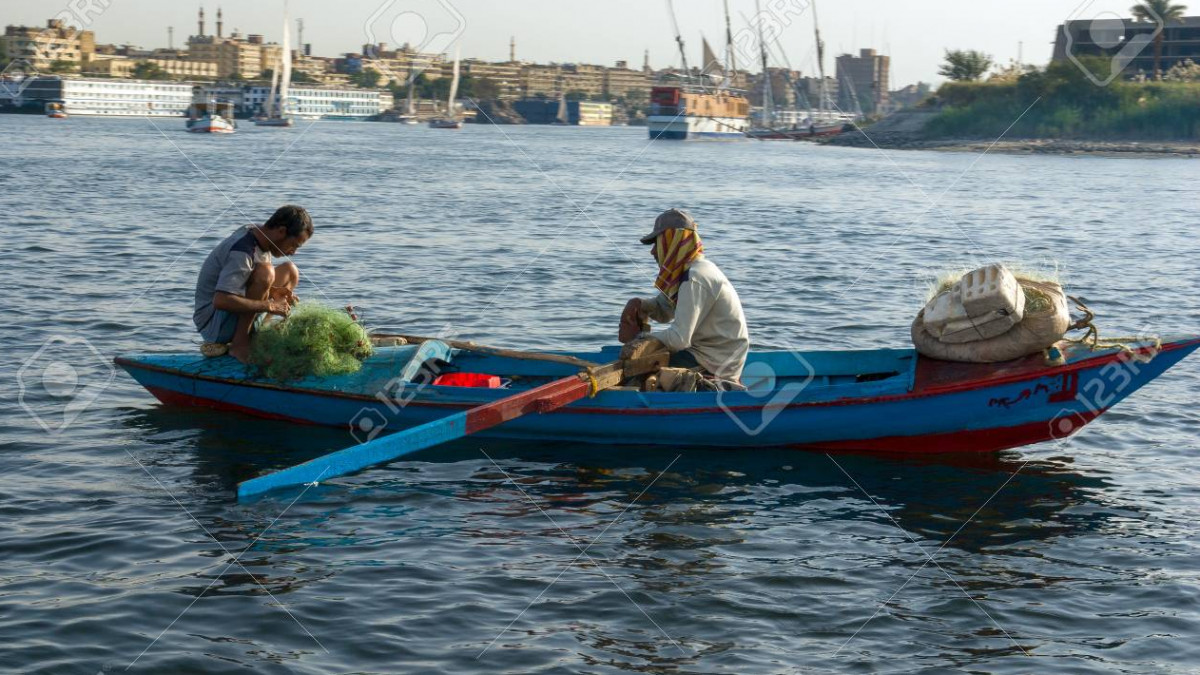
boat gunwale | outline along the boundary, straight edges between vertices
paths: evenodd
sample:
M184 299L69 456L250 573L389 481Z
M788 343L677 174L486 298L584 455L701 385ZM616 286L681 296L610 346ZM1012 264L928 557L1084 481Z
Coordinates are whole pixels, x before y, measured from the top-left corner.
M914 388L904 393L859 397L846 397L824 401L794 401L779 407L784 410L793 408L861 405L921 399L1073 373L1100 367L1128 357L1123 349L1115 348L1098 354L1091 355L1063 365L1047 367L1043 370L1021 372L995 377L986 377L949 382L945 384ZM166 374L186 379L325 397L362 401L382 402L377 395L362 394L326 389L289 386L266 381L244 380L185 372L178 369L150 364L119 356L114 358L114 363L124 368L134 368ZM758 410L770 406L768 402L761 405L722 405L692 408L660 407L635 408L631 407L591 407L571 405L551 412L558 413L631 415L664 415L697 414ZM417 397L406 404L419 406L462 409L481 405L480 401L436 401ZM1200 336L1192 336L1161 344L1160 352L1168 352L1200 346ZM1144 346L1132 350L1132 354L1145 355L1155 353L1155 347Z

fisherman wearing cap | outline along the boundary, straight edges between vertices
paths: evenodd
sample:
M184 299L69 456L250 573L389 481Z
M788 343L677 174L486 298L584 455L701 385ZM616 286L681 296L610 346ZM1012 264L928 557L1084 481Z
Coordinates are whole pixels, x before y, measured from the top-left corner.
M657 217L652 232L641 239L642 244L652 245L651 252L660 266L655 285L660 294L651 298L632 298L627 304L621 318L619 338L622 343L629 343L640 338L656 340L672 352L670 367L699 368L720 380L739 383L749 348L748 330L739 297L729 281L717 266L705 257L695 221L683 210L670 209ZM648 319L671 325L651 332Z

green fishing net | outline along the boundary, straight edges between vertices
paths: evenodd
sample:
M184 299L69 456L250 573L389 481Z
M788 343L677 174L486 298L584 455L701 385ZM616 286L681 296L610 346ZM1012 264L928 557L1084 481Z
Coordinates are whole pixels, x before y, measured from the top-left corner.
M309 376L324 376L354 373L361 369L361 362L372 353L371 341L363 326L342 309L331 308L315 302L302 302L296 306L285 320L267 322L255 333L251 344L250 363L259 367L268 378L282 381L298 379Z

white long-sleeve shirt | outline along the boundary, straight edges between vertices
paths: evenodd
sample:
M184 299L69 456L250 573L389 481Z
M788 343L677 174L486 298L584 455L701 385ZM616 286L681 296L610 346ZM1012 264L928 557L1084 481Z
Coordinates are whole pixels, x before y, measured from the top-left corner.
M650 336L659 340L672 352L688 349L705 369L723 379L740 380L749 348L748 330L740 300L733 286L717 266L702 255L691 263L684 276L673 308L664 293L652 298L642 298L642 309L653 320L670 325L660 330L650 332Z

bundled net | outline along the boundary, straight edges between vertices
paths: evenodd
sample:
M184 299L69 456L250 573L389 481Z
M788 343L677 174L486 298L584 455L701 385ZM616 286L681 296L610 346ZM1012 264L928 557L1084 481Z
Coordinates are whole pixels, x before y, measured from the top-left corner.
M268 378L282 381L298 379L309 376L324 376L354 373L360 369L362 361L372 354L371 340L361 324L344 310L329 307L313 302L303 302L296 306L285 320L266 323L256 334L251 345L250 363L259 367Z

